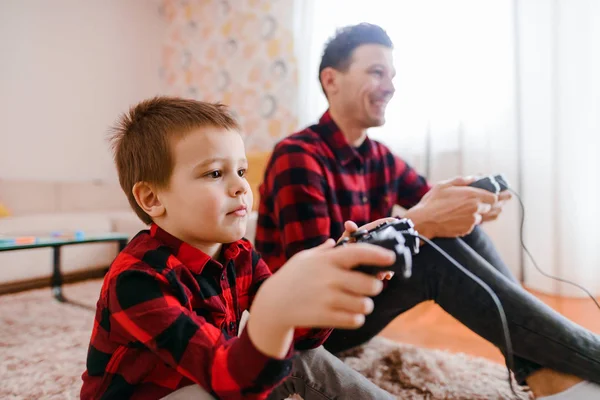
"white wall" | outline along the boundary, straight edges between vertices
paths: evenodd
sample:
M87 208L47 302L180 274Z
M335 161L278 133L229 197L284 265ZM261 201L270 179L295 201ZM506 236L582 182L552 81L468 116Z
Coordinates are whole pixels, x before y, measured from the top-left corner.
M0 5L0 179L73 180L115 180L116 176L107 140L107 130L121 112L125 112L130 104L160 92L159 69L162 43L165 26L159 14L157 1L135 0L1 0Z

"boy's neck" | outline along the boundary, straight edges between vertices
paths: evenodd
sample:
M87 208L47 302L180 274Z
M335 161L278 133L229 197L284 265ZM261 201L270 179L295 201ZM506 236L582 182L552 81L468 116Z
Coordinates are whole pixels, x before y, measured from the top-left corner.
M193 247L203 252L213 259L219 261L223 244L221 243L202 242L190 240L184 235L180 233L175 229L171 229L168 225L161 222L154 221L154 223L160 227L164 231Z
M221 258L222 249L223 245L220 243L216 243L214 244L204 244L198 245L190 244L194 247L202 251L212 258L213 259L222 262Z

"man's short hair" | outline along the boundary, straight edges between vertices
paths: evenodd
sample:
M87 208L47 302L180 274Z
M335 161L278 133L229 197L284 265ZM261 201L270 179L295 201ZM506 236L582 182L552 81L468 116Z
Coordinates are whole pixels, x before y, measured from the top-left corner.
M366 23L360 23L360 24L348 26L338 29L334 35L327 42L323 53L319 69L319 82L321 73L326 67L331 67L339 71L346 71L351 63L354 50L361 45L370 44L377 44L393 48L393 43L384 29L377 25Z
M194 129L205 127L213 127L240 131L239 124L225 105L171 97L156 97L142 101L129 109L128 113L121 115L117 123L111 130L111 143L120 184L133 210L144 223L149 224L153 221L137 203L132 192L134 185L139 182L146 182L159 188L168 187L174 164L171 146L174 139L180 139Z

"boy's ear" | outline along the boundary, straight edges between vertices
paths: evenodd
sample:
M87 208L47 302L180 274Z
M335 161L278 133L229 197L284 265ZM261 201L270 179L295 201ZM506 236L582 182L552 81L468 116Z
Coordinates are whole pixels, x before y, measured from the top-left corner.
M165 208L159 198L157 193L149 183L145 182L137 182L132 189L132 193L139 207L151 217L154 218L162 216L165 212Z

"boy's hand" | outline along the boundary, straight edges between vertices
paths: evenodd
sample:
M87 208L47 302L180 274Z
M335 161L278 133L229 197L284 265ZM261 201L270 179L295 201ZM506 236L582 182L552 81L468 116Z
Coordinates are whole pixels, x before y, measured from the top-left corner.
M350 237L351 233L352 233L358 230L370 230L385 222L391 222L397 220L396 218L392 217L387 217L376 220L364 225L359 228L353 221L346 221L344 225L345 230L341 237L338 239L338 243L345 237ZM394 275L394 271L384 271L377 274L377 278L381 280L387 280L391 279Z
M379 294L383 287L382 282L376 278L351 269L361 264L367 264L377 266L389 266L395 261L395 253L378 246L362 243L358 243L343 247L334 248L335 242L331 238L318 247L297 253L279 270L262 284L253 302L247 327L251 339L257 348L267 355L282 358L290 347L294 327L326 327L351 329L360 327L364 322L366 314L371 313L374 307L373 302L369 297Z

